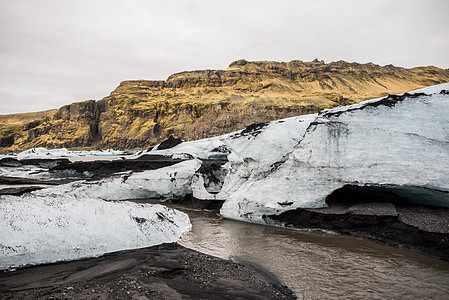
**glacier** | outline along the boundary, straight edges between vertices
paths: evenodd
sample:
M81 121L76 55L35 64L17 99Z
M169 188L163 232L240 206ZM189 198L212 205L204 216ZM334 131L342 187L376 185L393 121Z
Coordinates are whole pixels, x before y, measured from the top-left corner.
M37 147L39 148L34 148L23 151L13 156L19 159L42 158L56 158L69 157L73 158L75 157L92 156L96 156L100 157L105 156L117 156L126 154L125 151L110 149L104 150L82 151L75 151L69 150L65 148L57 149L48 149L41 147Z
M123 173L99 180L83 180L31 192L22 196L0 195L0 229L0 270L19 266L96 256L113 251L146 247L176 241L191 228L189 218L185 213L160 205L140 204L118 200L152 198L176 198L191 193L190 184L192 177L201 164L197 159L182 162L176 165L149 171Z
M2 214L0 221L0 269L9 269L25 265L91 257L114 251L146 247L164 243L175 242L186 232L191 228L188 216L184 213L159 205L141 204L130 202L109 202L96 198L78 198L67 195L63 197L56 197L29 195L24 197L4 196L0 199L0 210Z
M0 195L0 268L98 255L115 250L143 247L159 243L175 241L191 227L186 214L159 205L137 204L123 200L153 198L178 200L190 195L199 200L216 201L223 203L219 213L226 218L265 224L268 220L263 216L271 216L301 208L322 208L327 206L325 199L334 192L347 186L374 188L390 187L419 204L449 207L449 83L402 94L375 99L353 105L266 123L254 124L245 129L220 136L196 141L183 142L169 149L159 150L155 148L122 158L126 160L150 155L183 160L173 165L154 170L121 172L99 180L87 179L34 191L20 196ZM55 177L47 169L34 166L13 166L3 165L0 170L4 176L36 178L50 178ZM102 153L79 153L62 150L35 149L24 153L17 158L97 155ZM201 170L206 160L219 161L213 175L221 182L213 182Z
M423 196L422 204L449 207L449 108L448 83L446 83L395 96L373 99L354 105L325 110L317 114L306 115L263 124L257 124L244 130L213 138L183 143L167 150L151 150L149 154L160 154L179 157L209 158L215 154L214 149L226 149L228 162L222 167L227 171L221 190L217 193L208 193L201 175L196 175L192 183L193 197L200 199L225 201L219 213L226 218L259 223L264 223L263 215L274 215L297 208L315 208L326 207L325 199L334 191L347 185L364 186L387 186L396 187L404 193L415 194L415 198Z
M449 88L449 83L429 88L398 96L372 100L351 106L322 111L309 126L300 142L294 148L286 161L276 169L262 178L250 178L227 198L220 212L226 218L263 223L263 215L274 215L297 208L317 208L326 206L325 198L334 191L346 185L367 186L376 186L389 185L407 188L422 187L429 191L435 191L434 202L425 204L449 207L449 97L445 91Z
M31 192L31 195L38 197L64 197L69 196L76 199L81 199L93 196L100 199L108 201L128 200L154 198L168 199L179 198L191 193L191 183L194 175L201 165L201 163L198 159L194 159L181 162L175 165L170 166L154 170L150 170L139 172L129 172L117 173L110 177L98 180L83 180Z

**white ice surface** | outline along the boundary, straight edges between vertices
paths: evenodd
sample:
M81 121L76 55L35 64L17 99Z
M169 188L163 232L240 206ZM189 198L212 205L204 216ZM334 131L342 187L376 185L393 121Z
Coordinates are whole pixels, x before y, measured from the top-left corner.
M306 115L273 122L260 129L257 135L242 135L238 132L203 140L183 143L173 148L161 151L155 150L150 154L176 155L189 154L195 157L205 158L209 156L214 148L223 145L231 152L228 157L229 162L223 167L229 170L221 190L218 194L210 194L204 187L204 180L197 175L192 183L193 194L196 198L226 200L220 212L224 217L253 222L264 222L262 218L263 214L276 214L299 207L322 207L326 205L323 199L331 193L346 184L367 185L379 185L383 184L417 186L445 191L449 190L449 146L449 96L440 94L441 89L449 89L449 83L410 92L413 93L422 92L433 95L429 97L408 98L390 107L382 105L376 107L368 105L383 98L373 99L359 104L327 110L319 114ZM339 115L325 115L337 112L345 112ZM291 201L293 205L285 205Z
M4 196L0 198L0 229L0 270L25 265L91 257L114 251L152 246L158 244L177 241L183 233L187 232L191 227L188 215L161 205L140 204L129 202L108 202L95 198L78 198L67 195L58 197L29 195L24 197Z
M392 107L381 105L377 107L367 107L363 109L337 108L326 112L347 111L339 115L321 116L316 118L315 125L311 125L304 137L284 164L262 178L249 176L242 185L228 196L220 212L224 217L255 222L263 222L262 215L276 214L299 207L322 207L326 205L324 199L333 191L347 184L366 185L376 185L387 184L403 186L419 186L449 192L449 96L438 93L443 89L449 90L449 84L444 84L419 91L426 93L436 93L429 97L407 98ZM446 197L445 206L449 206L449 197ZM361 103L358 108L364 107L367 103ZM288 206L288 202L294 203Z
M237 138L231 138L224 140L225 145L233 151L228 157L229 162L226 166L229 172L225 179L222 190L215 196L220 199L227 199L240 189L245 189L246 183L266 177L269 174L281 164L286 161L296 145L300 142L307 128L315 118L317 114L308 115L290 118L278 121L271 122L256 136L241 136Z
M194 159L156 170L120 174L97 181L80 181L35 191L20 197L12 196L0 196L0 266L0 270L14 266L80 258L99 255L108 252L126 249L145 247L166 242L174 242L185 232L191 228L187 215L160 205L148 205L123 202L114 202L110 200L120 200L146 198L178 198L191 193L191 180L202 162Z
M219 147L224 147L230 151L228 158L229 162L224 166L229 172L225 179L224 184L221 190L218 194L211 194L207 192L203 185L204 181L198 178L194 179L192 188L194 197L201 199L219 199L224 200L250 178L257 178L265 176L271 169L276 167L276 164L287 160L288 156L302 138L306 129L312 121L316 118L317 114L312 114L275 121L268 123L267 126L260 129L258 134L252 135L242 135L240 131L216 137L190 142L184 142L172 148L164 150L153 150L148 154L154 154L165 155L175 157L184 154L188 154L200 158L207 158L218 152L211 151Z
M150 151L150 154L154 154L167 155L175 158L179 157L183 159L182 154L188 154L196 158L208 159L210 155L217 153L211 150L215 149L225 144L221 141L230 135L224 135L210 138L187 142L183 142L172 148L163 150L154 150Z
M4 167L0 166L0 174L1 176L12 177L22 178L39 179L46 179L51 177L49 173L48 174L48 169L32 165L24 165L26 166L14 167Z
M105 200L121 200L132 199L155 198L179 198L191 193L191 182L195 173L202 164L199 160L193 159L170 166L158 169L132 173L128 172L117 174L111 177L96 181L78 181L66 184L32 192L33 195L40 196L50 195L53 197L62 197L68 194L72 197L81 199L94 196L97 198Z
M65 148L57 149L53 149L49 150L45 148L40 147L38 148L34 148L26 150L17 154L16 156L18 159L37 158L52 158L65 157L100 156L115 156L124 154L124 151L118 150L109 149L105 150L83 151L72 151Z

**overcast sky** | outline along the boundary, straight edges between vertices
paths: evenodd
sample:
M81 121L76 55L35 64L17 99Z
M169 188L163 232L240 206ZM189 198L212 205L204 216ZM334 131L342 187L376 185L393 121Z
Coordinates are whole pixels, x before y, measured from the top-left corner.
M98 100L106 96L123 80L140 79L164 80L171 74L185 70L206 69L224 69L236 59L288 61L295 59L309 61L317 58L328 62L341 60L408 67L427 65L449 68L449 0L313 0L271 1L189 0L126 0L0 0L0 114L36 111L54 108L77 101L92 99Z

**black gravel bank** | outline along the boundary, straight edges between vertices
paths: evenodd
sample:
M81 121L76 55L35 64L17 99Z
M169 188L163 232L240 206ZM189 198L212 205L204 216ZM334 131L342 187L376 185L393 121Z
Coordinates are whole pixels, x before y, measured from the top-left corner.
M142 249L123 251L107 254L101 257L23 268L13 272L0 272L0 299L6 299L296 299L295 295L272 274L258 266L244 261L235 262L218 258L185 248L176 244L166 244Z
M264 216L267 221L280 223L284 226L305 229L322 229L372 240L388 245L418 252L445 260L449 260L449 208L429 206L419 204L402 190L390 186L362 187L346 186L327 197L326 202L330 207L314 209L299 208L276 215ZM414 190L414 195L420 198L430 197L429 192L419 193Z

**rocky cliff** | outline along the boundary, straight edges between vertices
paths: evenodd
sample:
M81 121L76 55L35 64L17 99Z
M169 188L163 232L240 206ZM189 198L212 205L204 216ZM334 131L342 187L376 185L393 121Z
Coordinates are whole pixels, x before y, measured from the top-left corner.
M303 62L298 60L287 62L272 62L268 61L254 62L240 60L230 64L226 70L207 70L183 72L171 75L166 81L150 81L146 80L124 81L108 96L98 101L90 100L71 104L49 112L0 116L0 150L13 151L39 146L49 148L80 148L114 148L121 149L146 148L156 144L171 135L188 140L198 139L221 134L243 128L251 124L314 112L327 108L350 104L371 98L394 94L449 81L449 71L432 66L407 69L393 66L381 66L370 63L362 64L339 61L326 64L322 61Z

